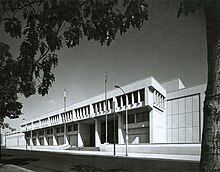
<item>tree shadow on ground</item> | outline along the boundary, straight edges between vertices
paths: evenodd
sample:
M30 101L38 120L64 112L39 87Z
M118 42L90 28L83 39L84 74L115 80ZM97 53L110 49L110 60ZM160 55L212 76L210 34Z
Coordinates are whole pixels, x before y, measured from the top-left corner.
M90 165L80 164L78 165L74 165L73 168L69 169L72 171L70 172L127 172L127 170L121 169L111 169L107 170L99 168L99 167L92 166Z
M9 159L3 159L2 162L3 164L7 164L20 165L26 165L30 163L31 162L35 161L39 161L39 159L31 158L11 158Z
M2 157L9 157L14 156L16 155L8 154L2 154Z

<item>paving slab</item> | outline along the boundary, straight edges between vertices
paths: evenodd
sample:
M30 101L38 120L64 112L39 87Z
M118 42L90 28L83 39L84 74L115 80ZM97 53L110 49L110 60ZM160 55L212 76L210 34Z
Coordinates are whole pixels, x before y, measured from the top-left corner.
M32 172L34 171L30 170L17 166L10 164L0 164L0 171L3 172Z

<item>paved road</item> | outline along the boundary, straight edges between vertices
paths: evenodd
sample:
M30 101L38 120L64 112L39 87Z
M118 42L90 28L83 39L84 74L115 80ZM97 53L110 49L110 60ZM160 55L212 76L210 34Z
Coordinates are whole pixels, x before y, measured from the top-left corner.
M9 163L38 172L143 172L151 172L164 171L171 172L169 171L186 172L194 172L198 171L198 162L183 161L177 160L148 159L129 157L119 157L96 155L85 155L73 154L57 153L49 152L27 151L23 150L3 149L3 159L4 163Z

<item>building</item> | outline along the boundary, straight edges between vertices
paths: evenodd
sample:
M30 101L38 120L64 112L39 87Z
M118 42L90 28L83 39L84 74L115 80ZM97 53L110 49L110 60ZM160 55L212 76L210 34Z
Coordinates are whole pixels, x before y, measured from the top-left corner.
M197 150L195 154L198 154L200 148L203 118L203 103L204 99L205 85L201 85L189 88L185 88L180 79L173 79L166 82L160 83L152 77L134 82L125 86L121 87L126 94L119 89L115 89L107 93L107 106L105 99L105 93L67 107L65 112L61 109L32 119L21 124L21 130L25 135L26 144L28 148L58 148L64 149L69 146L74 147L98 147L105 151L112 151L114 140L117 146L118 151L124 151L125 147L125 113L127 107L128 116L129 150L139 152L153 150L152 145L162 145L169 148L173 146L186 147L196 147ZM110 144L104 144L106 141L106 110L107 112L107 142ZM7 134L6 141L9 137Z

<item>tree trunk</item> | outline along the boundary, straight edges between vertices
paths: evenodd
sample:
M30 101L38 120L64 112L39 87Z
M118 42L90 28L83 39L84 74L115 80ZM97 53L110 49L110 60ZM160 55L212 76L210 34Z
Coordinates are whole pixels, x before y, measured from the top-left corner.
M206 23L207 41L207 45L208 75L208 79L207 88L205 93L206 95L204 105L204 122L203 127L202 148L200 166L200 171L204 172L211 172L220 171L220 4L219 0L205 0L204 7Z

